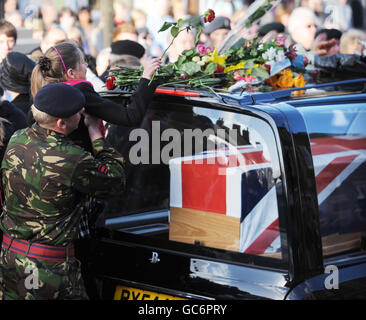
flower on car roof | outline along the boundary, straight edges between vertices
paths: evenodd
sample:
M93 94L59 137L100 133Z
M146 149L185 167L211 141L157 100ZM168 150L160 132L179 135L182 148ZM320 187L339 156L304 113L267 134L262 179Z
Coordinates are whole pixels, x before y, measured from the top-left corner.
M246 61L242 61L235 65L231 65L225 68L224 71L225 73L236 70L241 69L243 69L245 67Z
M203 55L208 54L208 53L213 51L211 47L207 46L206 48L206 46L202 44L198 44L196 48L196 50L199 54Z
M271 47L265 51L266 52L262 54L262 57L264 60L271 61L275 59L277 52L275 48L273 47Z
M218 65L223 66L225 64L227 57L228 56L223 55L219 55L217 49L218 48L215 48L213 53L211 55L210 53L211 59L211 61L217 63Z
M169 30L174 40L179 33L193 28L197 29L197 35L195 41L195 48L182 51L177 60L161 66L159 70L155 73L153 78L158 81L158 85L171 86L183 85L213 91L213 86L220 85L221 89L226 89L230 91L232 87L240 88L240 84L244 83L245 90L272 90L302 86L306 83L303 73L308 71L305 68L309 61L300 54L295 46L287 46L285 37L281 37L269 42L263 42L259 39L239 41L226 50L220 51L216 48L207 47L203 44L198 44L199 36L202 31L202 17L207 24L215 18L214 10L207 10L204 15L198 16L184 21L180 19L176 22L166 22L159 31ZM118 85L129 84L137 84L143 71L140 69L121 68L110 75L116 77L114 83ZM266 5L261 8L261 14L270 9L271 0L266 0ZM254 15L253 19L259 18L259 13Z

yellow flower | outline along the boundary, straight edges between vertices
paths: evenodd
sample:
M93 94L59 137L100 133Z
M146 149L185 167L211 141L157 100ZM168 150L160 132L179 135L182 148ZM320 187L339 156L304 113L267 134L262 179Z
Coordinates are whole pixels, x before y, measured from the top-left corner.
M241 62L236 65L232 65L225 68L224 71L226 73L230 71L241 69L243 69L246 63L247 62L243 61Z
M281 72L281 73L283 76L293 78L293 74L291 70L290 69L286 69Z
M293 73L292 72L290 69L286 69L282 71L281 71L275 85L276 85L277 88L281 89L292 88L294 85Z
M293 80L292 76L291 76L287 73L281 76L280 77L277 82L277 86L282 89L288 88L292 88L294 84L294 80Z
M294 79L294 86L297 87L301 87L305 86L306 82L302 74L301 73L295 78Z
M218 54L216 47L214 51L211 55L211 61L217 63L219 65L223 66L225 64L227 57L228 56L222 55L218 55Z
M306 85L306 81L301 73L295 78L294 79L294 86L297 87L302 87ZM298 90L300 91L295 91L294 90L293 95L298 96L304 95L305 94L305 90Z

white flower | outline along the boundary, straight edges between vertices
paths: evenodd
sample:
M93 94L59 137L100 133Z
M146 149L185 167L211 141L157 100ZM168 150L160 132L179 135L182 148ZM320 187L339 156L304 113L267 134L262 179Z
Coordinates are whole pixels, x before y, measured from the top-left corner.
M196 56L192 58L192 61L197 63L201 61L200 57L198 56Z
M196 63L200 66L204 66L205 64L205 62L203 61L199 61Z
M202 57L202 61L206 63L208 63L211 59L211 57L206 55Z
M263 59L270 61L275 59L274 58L276 57L276 49L272 47L270 47L266 52L262 54Z
M263 50L264 46L263 43L261 43L259 44L257 49L259 50Z
M285 50L279 50L277 53L277 54L275 58L276 61L279 62L283 61L286 57L284 51Z

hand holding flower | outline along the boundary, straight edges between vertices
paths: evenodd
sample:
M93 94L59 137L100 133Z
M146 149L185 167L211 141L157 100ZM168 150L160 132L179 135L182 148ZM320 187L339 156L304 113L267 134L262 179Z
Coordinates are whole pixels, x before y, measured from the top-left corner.
M143 68L145 68L143 70L142 77L147 79L151 80L155 72L159 69L161 64L161 60L160 58L156 58L152 59L145 57L144 56L141 60Z

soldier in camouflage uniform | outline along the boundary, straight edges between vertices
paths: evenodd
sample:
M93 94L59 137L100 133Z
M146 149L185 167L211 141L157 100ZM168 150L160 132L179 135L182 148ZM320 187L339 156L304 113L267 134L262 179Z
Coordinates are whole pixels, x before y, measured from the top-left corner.
M36 95L32 109L36 123L30 128L17 131L10 140L2 165L2 176L5 200L3 212L0 218L0 227L4 233L0 259L0 299L87 299L80 271L80 263L74 256L73 241L76 237L84 197L88 194L101 196L116 195L122 192L125 182L123 159L102 137L99 127L99 120L85 114L85 120L93 147L93 155L71 141L67 136L78 127L81 111L86 102L84 96L77 88L59 83L45 86Z

